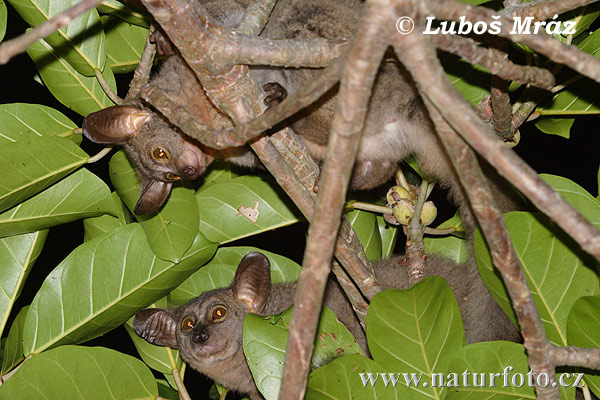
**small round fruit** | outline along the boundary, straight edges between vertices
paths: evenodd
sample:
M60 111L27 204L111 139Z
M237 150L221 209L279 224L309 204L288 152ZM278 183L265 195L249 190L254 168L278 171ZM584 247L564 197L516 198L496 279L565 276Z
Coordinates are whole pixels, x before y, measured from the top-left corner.
M393 205L393 214L396 219L400 224L407 225L410 221L410 220L414 213L414 207L410 201L406 199L401 199Z
M422 225L426 226L432 223L435 219L437 215L437 209L433 202L432 201L428 201L424 203L422 208L420 220Z

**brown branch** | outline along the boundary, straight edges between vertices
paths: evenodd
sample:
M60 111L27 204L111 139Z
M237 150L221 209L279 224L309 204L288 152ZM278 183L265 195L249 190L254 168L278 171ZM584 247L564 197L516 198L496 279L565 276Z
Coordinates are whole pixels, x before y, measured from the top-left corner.
M567 346L563 347L555 347L552 351L552 358L555 364L561 366L569 366L589 368L591 369L600 370L600 349L594 348L583 348L572 346Z
M426 199L429 186L429 182L424 179L419 190L419 194L413 215L406 229L406 235L407 239L406 246L406 260L408 268L409 288L424 278L426 267L426 258L424 244L424 227L420 222L421 212Z
M278 0L257 0L246 8L245 14L240 23L236 28L236 32L248 35L254 35L258 36L268 21L271 12Z
M335 242L341 219L345 196L358 147L373 83L388 42L390 29L394 26L393 9L381 5L374 1L367 3L348 57L348 63L341 82L337 106L331 129L314 217L309 229L308 239L298 285L290 328L279 398L283 400L303 399L310 366L310 362L319 315Z
M471 39L459 36L451 35L433 35L432 39L437 48L441 49L448 52L459 55L470 63L481 65L490 71L490 73L507 80L512 80L524 84L528 84L545 89L551 89L555 82L554 77L550 72L544 69L535 67L517 65L499 55L491 50L480 47Z
M369 306L363 297L344 270L337 261L334 260L331 267L332 271L336 277L337 280L343 288L344 292L350 301L355 312L361 323L363 330L365 329L366 317L367 311Z
M123 100L113 91L109 84L104 77L99 69L94 69L94 73L96 77L96 78L105 94L106 94L113 103L117 104L121 104Z
M566 45L548 35L540 34L510 34L514 22L505 16L499 16L495 11L482 7L474 7L455 0L441 0L434 2L421 2L420 6L424 15L434 15L438 18L449 20L458 21L461 16L470 21L480 21L489 24L493 22L500 24L499 36L504 37L514 42L519 42L528 46L534 50L543 54L556 63L563 64L584 75L600 83L600 60L589 54L582 52L578 48Z
M69 24L74 19L88 10L97 6L103 1L101 0L83 0L83 1L36 27L26 33L5 42L0 45L0 65L4 65L15 56L24 52L28 47L39 39L47 36L59 29Z
M150 42L150 38L155 30L153 24L150 28L142 54L134 73L134 77L130 83L130 87L126 95L125 100L132 100L138 97L142 87L148 83L156 51L156 45Z
M511 18L518 17L524 18L529 16L534 17L535 20L545 20L551 18L556 14L560 15L564 13L584 6L599 1L597 0L555 0L551 1L545 0L533 0L518 6L513 7L509 15Z

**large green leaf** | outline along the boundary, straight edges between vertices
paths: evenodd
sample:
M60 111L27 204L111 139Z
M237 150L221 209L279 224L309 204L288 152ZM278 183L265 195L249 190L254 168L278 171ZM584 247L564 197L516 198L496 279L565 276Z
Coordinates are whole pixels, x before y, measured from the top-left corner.
M117 211L108 186L94 174L85 169L81 169L73 174L16 206L0 214L0 237L35 231L81 219L108 213L116 215Z
M581 80L554 96L550 102L537 110L542 115L552 115L558 113L567 115L578 114L596 114L600 113L600 107L597 106L600 97L592 84L591 86L589 81Z
M136 217L143 227L151 247L155 254L165 260L177 262L192 244L198 231L199 218L198 208L191 183L186 181L174 184L169 197L159 211ZM123 151L119 151L112 158L110 162L111 181L122 200L132 213L138 198L140 187L135 171Z
M87 162L88 156L75 144L67 139L51 137L38 137L0 146L0 170L4 171L0 186L0 211L3 211L19 203L49 186Z
M252 247L222 247L217 250L215 257L203 267L192 275L179 286L172 291L169 296L169 300L173 303L179 305L184 304L206 291L215 289L228 287L233 280L238 264L245 255L251 252L258 251L265 255L269 260L271 267L271 280L273 284L297 281L300 270L300 266L288 258Z
M300 213L277 184L272 177L260 176L243 176L234 179L230 182L216 184L196 194L200 215L200 229L209 240L221 243L225 243L298 222L301 217Z
M77 72L86 76L94 76L94 69L103 70L106 60L106 46L104 34L100 22L98 12L94 9L90 9L72 20L68 25L45 37L45 41L51 45ZM78 3L78 0L7 0L14 7L23 19L33 27L41 24Z
M412 393L403 385L393 385L393 380L397 375L388 371L378 363L361 355L349 355L337 359L326 365L312 372L309 377L306 395L306 400L355 399L365 400L372 399L411 399ZM394 377L385 383L385 379L391 375Z
M381 257L386 258L390 257L393 253L397 241L398 233L398 228L387 224L382 215L377 215L376 220L382 242L382 253Z
M141 10L135 8L129 4L120 2L116 0L104 0L97 8L99 12L118 17L130 23L143 27L148 28L152 22L152 18L149 14L145 13Z
M115 74L131 72L134 71L140 59L148 34L148 29L127 23L121 19L108 16L101 17L102 24L106 33L106 37L108 44L108 64Z
M266 399L277 399L282 376L285 353L289 332L289 325L292 315L292 307L278 316L272 317L263 317L253 314L249 314L244 321L243 338L243 349L255 381L258 388ZM342 323L338 321L335 315L331 310L324 308L321 315L315 340L315 346L311 361L312 368L320 367L343 354L362 354L361 350L353 336Z
M199 179L201 184L197 191L200 192L215 184L222 183L226 183L240 176L245 175L241 168L222 160L217 160L212 163L209 166Z
M95 111L114 105L114 104L103 91L95 77L88 77L79 73L67 62L62 58L42 39L28 47L27 52L34 62L44 83L56 99L66 106L83 116ZM111 69L106 67L103 74L112 89L116 92L116 83Z
M77 343L99 336L124 323L138 310L162 297L185 279L212 256L216 247L199 233L194 243L179 264L163 261L155 256L148 245L140 224L129 224L79 246L48 275L32 302L26 319L24 335L24 351L26 355L39 353L57 345Z
M445 258L452 260L458 264L464 263L470 258L467 240L453 235L448 235L446 236L427 236L424 240L425 249L427 254L437 254ZM442 223L435 228L442 229L456 226L460 224L461 220L458 213L450 219Z
M480 102L485 95L489 94L489 73L483 68L479 66L473 65L453 55L442 54L440 58L447 75L451 82L467 101L474 105Z
M376 215L370 212L358 210L354 210L347 213L346 215L349 221L360 240L369 261L374 261L380 259L382 256L382 240L380 234L379 227L376 220Z
M567 330L568 338L567 338L569 346L575 346L591 348L600 348L600 317L598 312L600 309L600 296L589 296L578 299L573 306L568 318ZM586 383L590 386L596 395L600 395L600 377L597 373L594 375L586 374L585 379Z
M72 134L74 130L77 126L69 119L60 112L52 108L43 105L22 103L0 104L0 144L16 142L28 138L43 136L67 136L77 144L81 143L82 136Z
M63 346L39 355L27 361L23 365L7 382L0 387L0 399L109 399L130 400L155 399L158 395L158 389L151 371L138 359L107 348L97 347Z
M578 184L566 178L559 176L547 174L540 174L540 177L550 185L571 205L581 213L587 220L598 228L600 228L600 200L595 198L588 192Z
M549 118L545 117L539 119L535 124L538 129L543 132L547 134L557 135L566 138L570 138L570 130L573 125L575 120L572 118Z
M449 391L447 399L492 399L496 400L505 399L536 399L534 388L527 384L519 385L518 377L515 384L511 384L514 376L519 373L526 381L529 370L528 362L524 347L520 344L502 341L496 342L484 342L468 345L459 350L451 361L448 370L452 373L441 377ZM454 378L454 385L449 384L450 378ZM465 379L462 375L465 370L468 374ZM464 379L468 380L464 385Z
M448 364L453 355L466 343L460 312L452 291L444 279L436 276L429 276L407 290L390 289L377 294L371 302L366 318L367 338L369 349L374 359L389 371L403 371L420 374L430 381L433 373L446 373ZM411 386L411 398L443 398L445 390L439 387Z
M591 268L595 263L555 226L549 226L542 215L520 212L512 212L504 215L506 225L530 288L548 337L553 344L561 346L567 345L567 319L573 304L581 297L600 293L598 278ZM475 237L475 251L478 267L483 280L496 300L511 319L517 321L502 281L494 269L487 246L478 230Z
M84 231L84 242L91 240L97 237L110 232L117 227L130 223L131 219L129 214L126 210L117 193L113 192L111 196L118 214L118 218L108 214L97 217L84 219L83 223Z
M2 40L6 32L7 22L7 9L4 0L0 0L0 43Z
M24 283L31 269L42 249L47 235L47 231L43 231L4 238L0 240L0 284L0 336L3 331L11 312L13 305L20 293Z
M25 321L26 313L28 309L28 306L24 306L19 312L15 318L10 329L8 336L4 344L4 350L2 360L2 368L0 373L4 374L10 371L24 359L23 348L23 330Z
M175 369L181 370L183 363L178 350L163 346L154 345L137 335L133 327L133 317L124 325L142 359L149 367L166 375L172 375L172 371ZM148 306L152 308L169 308L165 297Z

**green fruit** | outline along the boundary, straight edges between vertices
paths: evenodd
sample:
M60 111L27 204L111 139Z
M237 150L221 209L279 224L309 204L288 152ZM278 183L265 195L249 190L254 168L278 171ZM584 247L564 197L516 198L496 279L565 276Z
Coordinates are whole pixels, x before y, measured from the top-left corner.
M393 214L396 219L400 224L407 225L410 221L410 220L414 213L414 207L410 201L406 199L401 199L393 205Z
M432 223L435 219L437 215L437 209L433 202L432 201L428 201L423 204L423 205L420 218L421 223L424 227Z
M401 199L411 200L412 198L410 192L403 187L401 186L392 186L388 191L386 195L386 197L388 204L393 205Z

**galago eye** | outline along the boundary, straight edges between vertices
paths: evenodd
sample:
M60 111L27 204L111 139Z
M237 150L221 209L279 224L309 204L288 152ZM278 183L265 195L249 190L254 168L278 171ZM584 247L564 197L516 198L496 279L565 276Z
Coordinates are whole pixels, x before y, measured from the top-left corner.
M193 329L195 325L195 319L191 317L188 317L184 318L181 324L181 329L184 331L189 331Z
M166 174L166 179L174 181L182 179L181 178L181 177L175 174L169 172L169 173Z
M153 147L151 151L151 157L156 161L166 161L170 159L170 156L169 151L161 147Z
M221 321L226 317L227 313L227 309L223 306L217 306L212 310L211 315L211 321L214 322L219 322Z

